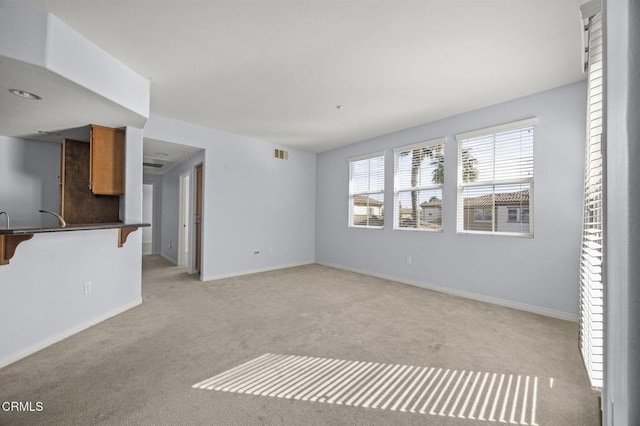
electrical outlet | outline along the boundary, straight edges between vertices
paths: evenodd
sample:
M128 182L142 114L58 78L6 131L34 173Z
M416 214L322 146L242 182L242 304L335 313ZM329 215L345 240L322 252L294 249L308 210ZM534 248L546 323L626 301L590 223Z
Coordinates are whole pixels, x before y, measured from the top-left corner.
M284 251L287 252L289 251L289 247L285 245L284 247Z
M412 263L412 259L409 255L406 259L406 263L409 265L413 264Z
M92 282L89 281L84 283L84 294L87 295L91 293L92 291Z

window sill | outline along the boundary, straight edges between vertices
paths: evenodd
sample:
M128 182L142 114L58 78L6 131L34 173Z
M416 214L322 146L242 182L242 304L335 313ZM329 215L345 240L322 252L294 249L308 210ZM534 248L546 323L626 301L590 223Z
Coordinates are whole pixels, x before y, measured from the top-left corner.
M406 228L394 227L393 230L396 231L422 232L433 233L441 233L443 232L443 228L438 229L434 229L414 228Z
M478 231L457 231L456 234L459 235L476 235L495 236L502 237L500 236L509 237L513 237L530 239L534 239L534 234L524 233L500 232Z

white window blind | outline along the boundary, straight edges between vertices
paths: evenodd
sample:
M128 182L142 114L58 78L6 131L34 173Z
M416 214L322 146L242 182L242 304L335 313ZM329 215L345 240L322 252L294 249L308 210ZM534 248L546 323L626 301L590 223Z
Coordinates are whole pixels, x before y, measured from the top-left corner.
M586 28L588 36L587 72L588 76L587 135L586 143L583 224L580 264L580 346L583 358L592 386L599 388L603 385L603 341L604 337L603 310L603 293L604 289L603 274L604 209L603 200L604 196L603 189L603 75L601 13L588 17Z
M444 139L437 140L394 149L394 229L432 230L442 230L442 190L444 179Z
M458 135L458 184L457 229L459 233L486 233L519 236L533 236L533 200L534 162L533 151L535 118L517 122Z
M384 153L375 153L349 160L349 174L350 178L349 187L349 226L356 227L383 228L384 224Z

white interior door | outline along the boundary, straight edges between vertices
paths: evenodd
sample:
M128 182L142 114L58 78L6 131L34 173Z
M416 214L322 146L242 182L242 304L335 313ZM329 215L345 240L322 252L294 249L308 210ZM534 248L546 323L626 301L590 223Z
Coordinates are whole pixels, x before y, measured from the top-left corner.
M145 255L152 254L154 251L153 247L154 243L153 235L154 235L154 192L155 187L154 184L143 184L143 223L148 223L152 226L142 228L142 254Z
M188 266L189 258L190 236L190 225L189 221L190 215L190 172L188 171L180 175L179 188L179 196L180 200L179 213L179 225L178 266Z

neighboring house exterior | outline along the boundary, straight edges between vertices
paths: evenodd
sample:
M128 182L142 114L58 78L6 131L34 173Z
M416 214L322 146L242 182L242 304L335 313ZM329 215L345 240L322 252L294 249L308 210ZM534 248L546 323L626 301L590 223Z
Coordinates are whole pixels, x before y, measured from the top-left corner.
M398 204L398 226L401 228L413 228L440 229L442 222L442 202L439 198L421 203L418 207L417 215L418 219L418 226L413 219L412 208L404 207Z
M383 226L384 208L384 204L383 202L364 195L357 195L353 197L353 208L352 212L353 216L353 224L360 226Z
M403 207L399 204L398 210L399 214L399 218L401 222L403 221L412 219L412 210L411 208Z
M429 223L435 223L442 224L442 200L437 198L421 203L420 206L422 209L420 215L421 221Z
M464 230L478 231L515 232L529 232L529 190L525 190L515 192L491 194L475 197L469 197L464 199Z

